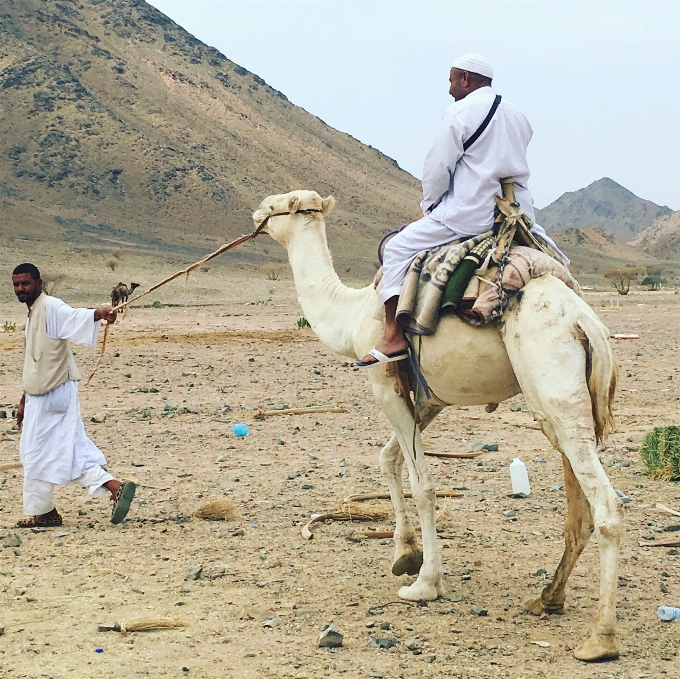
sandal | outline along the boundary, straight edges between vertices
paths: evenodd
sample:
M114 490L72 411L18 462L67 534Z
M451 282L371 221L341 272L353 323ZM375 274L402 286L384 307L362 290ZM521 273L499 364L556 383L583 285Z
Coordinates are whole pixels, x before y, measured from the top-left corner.
M113 500L114 504L112 509L111 524L118 524L122 522L128 514L136 489L136 484L130 481L125 481L118 489Z
M24 528L49 527L55 527L62 526L62 517L57 512L55 516L49 512L49 516L44 514L32 516L27 518L18 520L15 527Z
M408 348L389 354L385 354L374 348L368 352L368 355L372 356L377 360L373 361L369 361L365 362L360 360L356 362L356 367L366 367L398 361L406 359L409 357L409 353Z

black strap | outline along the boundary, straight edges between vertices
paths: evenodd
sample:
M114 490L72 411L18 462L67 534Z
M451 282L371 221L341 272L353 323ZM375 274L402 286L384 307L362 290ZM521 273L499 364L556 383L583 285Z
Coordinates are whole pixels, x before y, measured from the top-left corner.
M493 103L487 115L479 127L470 138L463 143L463 147L464 151L467 151L471 145L475 143L485 130L492 119L501 101L501 95L496 95Z

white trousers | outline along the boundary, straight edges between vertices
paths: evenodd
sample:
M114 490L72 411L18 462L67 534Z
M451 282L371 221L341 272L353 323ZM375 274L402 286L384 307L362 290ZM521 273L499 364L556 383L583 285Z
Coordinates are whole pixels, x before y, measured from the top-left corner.
M389 240L384 249L382 286L378 292L380 298L383 303L389 299L400 294L404 278L412 261L419 253L447 243L461 237L456 231L426 215L421 219L409 225Z
M23 498L24 514L31 516L46 514L55 508L54 499L54 490L55 484L45 481L34 479L24 478ZM71 481L89 487L88 492L91 497L96 498L101 496L108 492L102 485L115 478L100 466L96 465L87 469L77 478Z
M445 244L460 238L469 238L486 230L481 228L477 233L460 233L454 229L434 219L429 215L409 225L389 240L384 250L382 286L378 289L378 294L383 304L389 299L400 294L404 278L412 261L419 253ZM558 253L565 265L569 265L569 259L562 253L540 225L534 224L532 232L546 242Z

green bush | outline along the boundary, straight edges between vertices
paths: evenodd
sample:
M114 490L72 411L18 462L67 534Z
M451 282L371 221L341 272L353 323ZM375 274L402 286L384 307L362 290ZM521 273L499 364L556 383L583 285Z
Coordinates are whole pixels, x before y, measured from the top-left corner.
M305 317L304 316L300 318L299 318L296 323L298 328L311 327L309 323Z
M641 445L640 455L652 477L657 479L668 480L680 479L680 426L674 425L656 427L646 434Z

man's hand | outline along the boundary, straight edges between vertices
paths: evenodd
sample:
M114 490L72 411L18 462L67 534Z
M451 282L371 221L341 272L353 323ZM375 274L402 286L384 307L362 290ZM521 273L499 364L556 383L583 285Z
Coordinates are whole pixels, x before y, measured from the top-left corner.
M373 286L376 290L383 277L383 267L381 266L376 273L373 280Z
M25 402L25 393L22 397L20 402L17 408L16 414L17 424L18 427L21 431L24 418Z
M105 320L107 323L112 324L114 323L117 317L117 311L114 311L110 305L103 305L96 308L94 312L94 320L96 321Z

